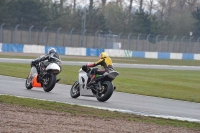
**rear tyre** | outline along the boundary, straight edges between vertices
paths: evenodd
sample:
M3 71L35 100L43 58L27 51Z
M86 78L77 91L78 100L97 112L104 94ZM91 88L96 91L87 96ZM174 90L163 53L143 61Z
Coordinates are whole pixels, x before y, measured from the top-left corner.
M98 92L96 93L96 97L98 101L103 102L107 101L112 95L114 90L113 84L112 83L108 81L104 81L102 84L102 88L103 88L102 92Z
M31 79L27 77L26 81L25 82L25 87L29 90L33 88L32 86Z
M51 73L49 74L47 74L43 80L42 84L44 92L45 91L46 92L50 92L54 87L56 83L56 78L55 74Z
M72 98L76 98L80 96L80 90L78 81L76 81L73 85L70 91L70 94Z

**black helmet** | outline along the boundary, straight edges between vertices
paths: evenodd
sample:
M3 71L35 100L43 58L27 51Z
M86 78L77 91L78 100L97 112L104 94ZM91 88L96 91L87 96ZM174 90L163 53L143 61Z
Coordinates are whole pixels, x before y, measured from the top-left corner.
M56 52L55 48L51 47L48 49L48 54L55 53Z

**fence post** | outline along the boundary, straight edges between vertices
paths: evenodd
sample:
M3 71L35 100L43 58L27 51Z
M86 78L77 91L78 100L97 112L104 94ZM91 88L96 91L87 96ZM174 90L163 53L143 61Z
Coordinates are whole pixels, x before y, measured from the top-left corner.
M108 35L112 35L112 31L111 33L110 29L108 34L105 34L105 43L104 48L107 48L108 40Z
M19 27L19 23L17 26L16 24L14 35L13 43L15 44L16 42L17 28Z
M132 34L133 33L129 33L128 35L128 39L129 51L130 49L130 37Z
M136 51L138 50L138 44L140 37L142 34L139 34L137 38Z
M149 52L150 51L149 38L151 35L150 33L147 37L147 43Z
M157 34L156 39L157 50L158 52L158 45L157 42L158 44L158 39L160 35L158 35Z
M94 42L93 48L95 48L96 43L98 47L98 45L97 36L99 31L98 29L95 33L95 35L94 39L95 37Z
M47 27L46 25L43 29L42 34L42 44L44 44L44 34L45 30Z
M59 32L62 28L61 27L57 29L56 38L56 47L58 44L58 36Z
M164 40L166 45L167 44L167 38L168 38L168 35L165 36ZM165 46L165 45L164 46ZM165 48L165 47L164 47ZM162 50L161 50L162 51ZM164 50L165 51L165 50ZM167 51L166 51L167 52Z
M178 37L176 36L174 36L173 39L173 50L171 51L175 51L175 43L174 43L176 38Z
M156 38L156 44L158 41L158 39L160 35L157 35Z
M3 34L2 35L3 30L2 29L5 24L4 22L1 26L0 31L0 42L4 43L3 42L2 40L4 39L2 39L3 37L2 38Z
M119 32L118 38L118 42L120 42L122 31L120 34Z
M70 41L69 39L70 43L69 43L71 47L72 45L72 33L74 30L74 29L73 27L70 31Z
M88 30L86 28L83 33L82 40L82 46L81 47L85 46L84 45L85 32Z
M192 54L192 45L191 47L192 43L191 42L193 38L192 36L190 39L190 51Z
M181 45L183 44L183 40L185 37L184 35L181 39L181 44L179 48L179 52L181 52Z
M200 36L197 40L198 44L200 41Z
M198 45L199 44L200 36L197 40ZM199 46L200 48L200 45Z
M29 44L31 44L31 31L34 26L33 24L29 29Z

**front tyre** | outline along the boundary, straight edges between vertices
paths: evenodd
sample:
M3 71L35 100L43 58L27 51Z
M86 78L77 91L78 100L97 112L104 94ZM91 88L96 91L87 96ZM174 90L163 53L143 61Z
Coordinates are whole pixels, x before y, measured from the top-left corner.
M50 92L54 87L56 83L56 78L55 74L51 73L50 73L48 74L47 74L43 80L42 84L44 92L45 91L46 92Z
M29 90L33 88L32 85L31 80L32 79L27 77L26 81L25 82L25 87Z
M80 92L79 83L77 80L73 85L70 91L70 94L72 98L76 98L80 96Z
M98 101L103 102L107 101L112 95L114 90L113 84L112 83L108 81L104 81L102 84L102 91L96 93L96 97Z

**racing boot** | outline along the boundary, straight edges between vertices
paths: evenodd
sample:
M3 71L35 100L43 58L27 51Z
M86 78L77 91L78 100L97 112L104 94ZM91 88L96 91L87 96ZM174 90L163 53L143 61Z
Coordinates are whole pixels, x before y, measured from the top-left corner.
M87 84L87 87L89 87L95 83L95 75L92 75L91 78L90 82Z

